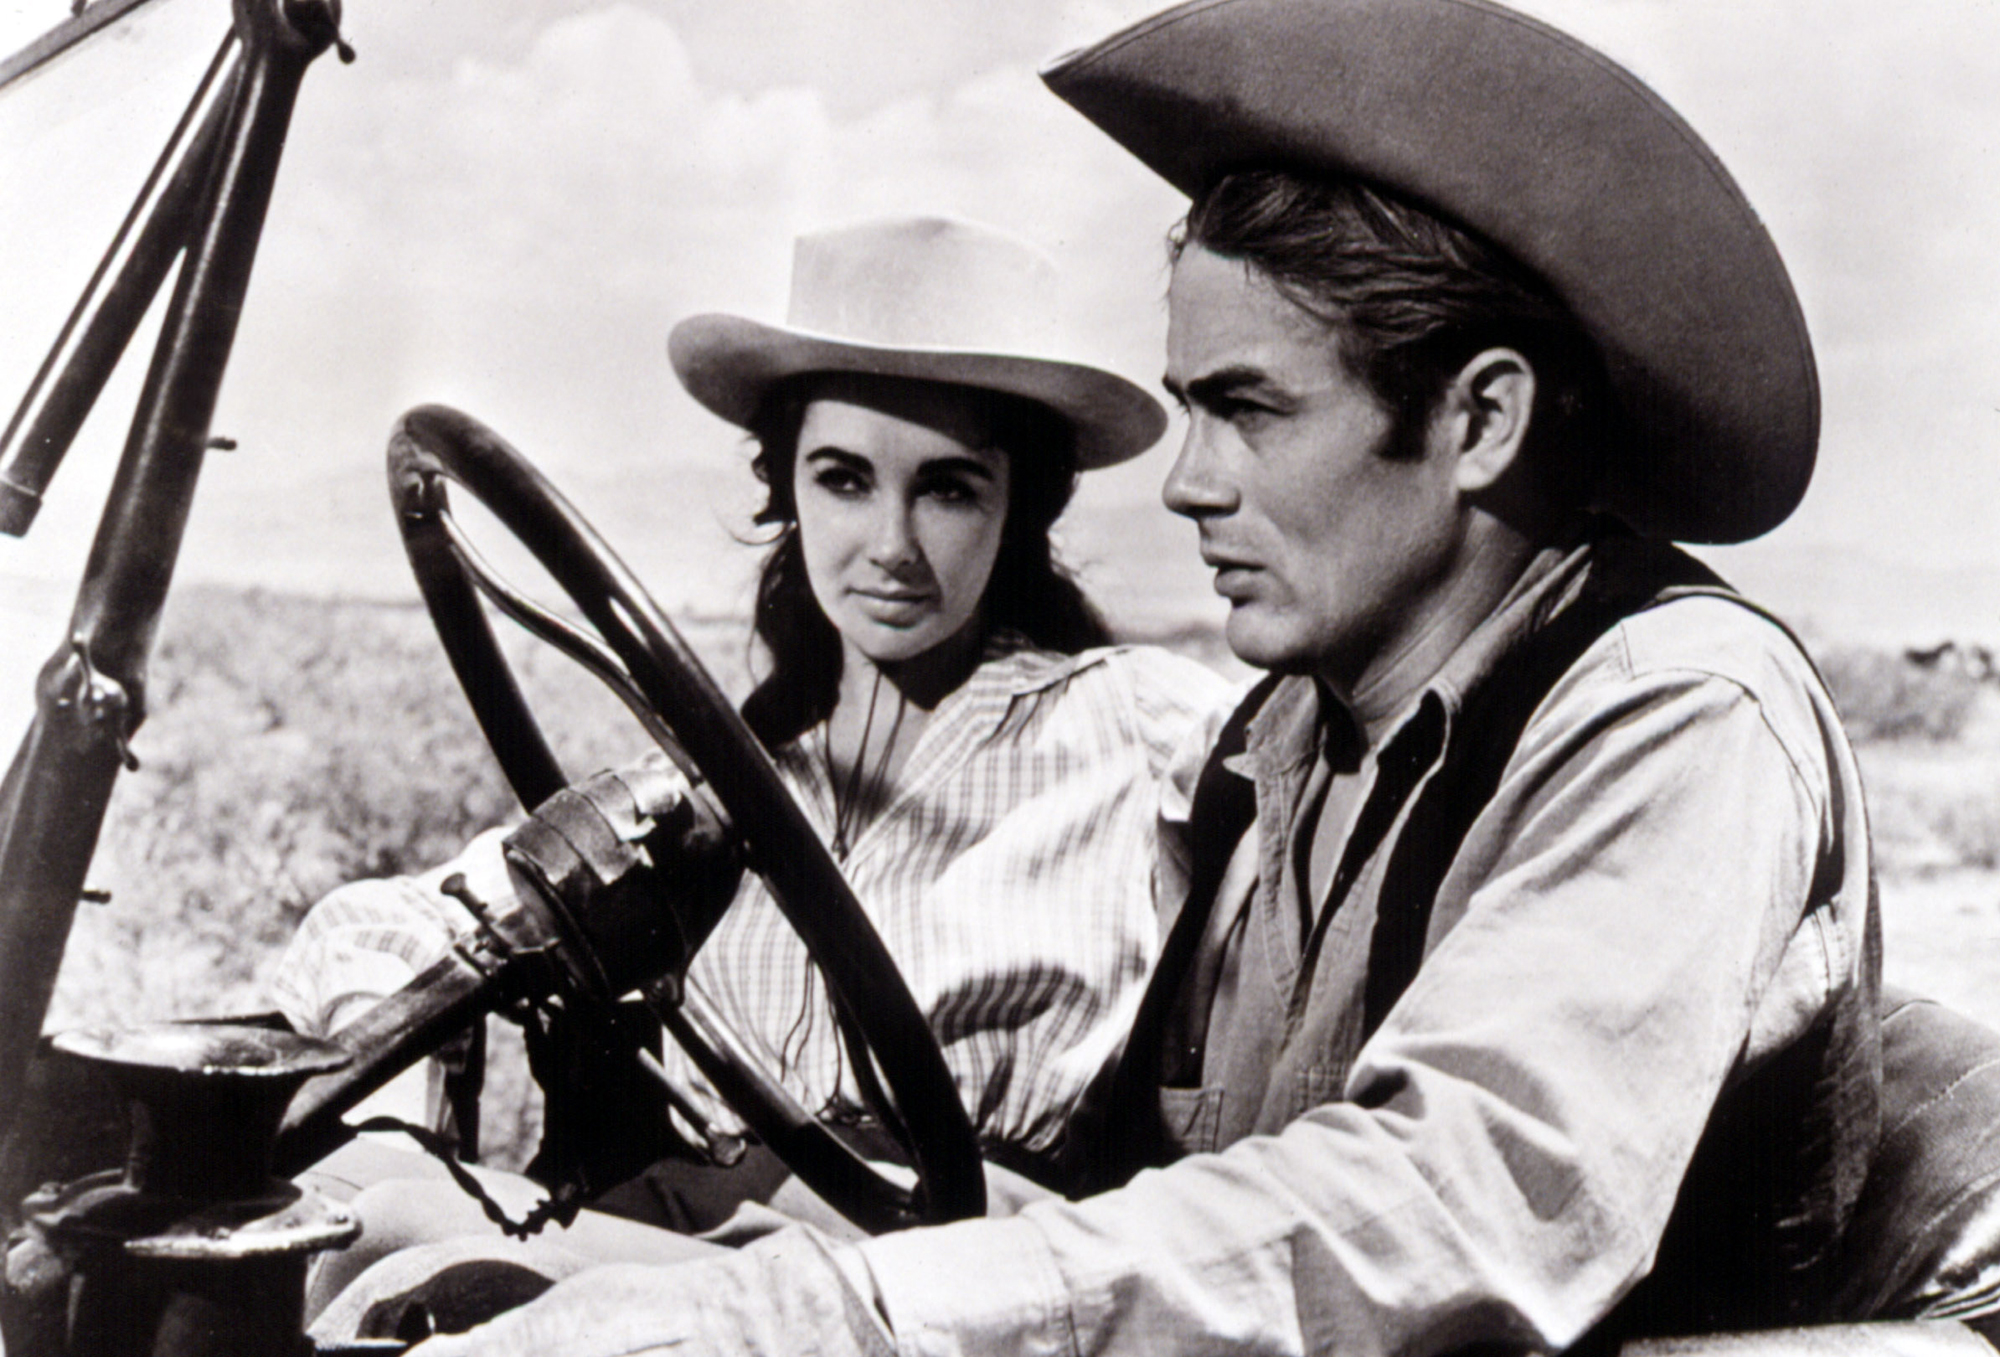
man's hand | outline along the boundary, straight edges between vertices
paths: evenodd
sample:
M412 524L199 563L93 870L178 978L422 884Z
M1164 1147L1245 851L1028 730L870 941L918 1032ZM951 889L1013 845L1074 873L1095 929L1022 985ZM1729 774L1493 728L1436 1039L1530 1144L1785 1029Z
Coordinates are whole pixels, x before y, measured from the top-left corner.
M808 1352L823 1357L894 1357L879 1321L820 1237L806 1229L789 1229L728 1256L666 1267L619 1265L595 1268L560 1283L536 1301L464 1334L436 1337L413 1348L411 1357L622 1357L671 1351L678 1356L732 1354L785 1357Z

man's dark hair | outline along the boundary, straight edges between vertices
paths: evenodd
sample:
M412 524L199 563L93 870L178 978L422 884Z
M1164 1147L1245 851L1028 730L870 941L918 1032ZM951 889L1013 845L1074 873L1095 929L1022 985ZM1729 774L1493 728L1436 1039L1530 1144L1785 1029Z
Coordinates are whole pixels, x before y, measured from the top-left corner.
M1538 390L1523 455L1543 494L1559 505L1589 505L1615 418L1616 404L1598 350L1560 299L1531 271L1494 244L1386 190L1350 178L1311 178L1274 168L1253 168L1225 175L1197 198L1170 245L1175 260L1190 245L1255 266L1279 291L1338 335L1341 359L1396 418L1398 433L1390 451L1407 454L1454 375L1481 350L1500 345L1518 350L1534 368Z
M835 703L842 663L839 634L814 598L799 537L794 482L799 436L807 408L819 386L815 373L774 385L749 426L758 447L751 468L767 489L766 501L753 522L778 529L762 567L754 612L754 632L768 654L770 669L742 706L744 720L767 748L775 750L829 715ZM1054 557L1049 532L1074 493L1079 473L1074 429L1067 420L1040 402L982 388L953 386L975 408L993 443L1010 458L1009 501L996 559L981 603L986 631L1012 630L1044 649L1072 653L1111 642L1106 624ZM906 379L880 377L870 379L889 385Z

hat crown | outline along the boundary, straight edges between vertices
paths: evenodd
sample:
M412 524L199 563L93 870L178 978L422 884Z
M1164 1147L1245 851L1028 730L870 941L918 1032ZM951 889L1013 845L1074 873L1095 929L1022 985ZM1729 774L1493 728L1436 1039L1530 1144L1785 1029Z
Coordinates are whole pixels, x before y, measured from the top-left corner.
M1054 264L1029 244L986 227L941 216L876 221L799 236L795 244L788 326L826 336L881 347L1032 354L1053 351L1059 284Z

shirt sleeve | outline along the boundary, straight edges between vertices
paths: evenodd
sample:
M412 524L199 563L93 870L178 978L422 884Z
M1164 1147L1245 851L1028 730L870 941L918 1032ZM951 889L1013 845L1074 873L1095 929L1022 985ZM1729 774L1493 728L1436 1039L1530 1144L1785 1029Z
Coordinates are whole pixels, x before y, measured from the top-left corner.
M1213 738L1246 690L1247 684L1230 682L1202 663L1154 646L1122 647L1118 655L1129 676L1135 736L1145 749L1150 773L1162 781L1191 780Z
M313 906L279 962L268 986L271 1000L301 1034L329 1036L408 983L474 922L465 907L442 891L441 883L460 872L477 898L498 903L514 898L502 852L505 831L496 828L478 836L453 860L420 875L353 882L330 893Z
M440 1335L411 1349L413 1357L625 1357L642 1355L739 1353L764 1357L893 1357L893 1351L861 1292L852 1285L841 1256L810 1227L794 1226L724 1255L669 1266L617 1265L595 1267L560 1282L535 1301L461 1335Z
M1421 1354L1483 1342L1550 1350L1572 1343L1647 1270L1695 1144L1786 952L1812 945L1811 886L1824 835L1825 771L1779 741L1758 702L1736 684L1701 674L1670 674L1576 699L1577 713L1557 711L1521 764L1504 832L1509 846L1361 1057L1342 1100L1316 1108L1281 1131L1139 1175L1128 1187L1081 1202L1037 1204L1009 1221L964 1223L870 1241L859 1247L900 1352L929 1354L1187 1352Z
M1158 916L1159 938L1164 943L1179 905L1189 890L1192 856L1189 832L1194 794L1201 775L1226 723L1247 694L1244 685L1228 685L1204 689L1207 695L1198 712L1171 729L1174 739L1156 773L1158 792L1152 890Z

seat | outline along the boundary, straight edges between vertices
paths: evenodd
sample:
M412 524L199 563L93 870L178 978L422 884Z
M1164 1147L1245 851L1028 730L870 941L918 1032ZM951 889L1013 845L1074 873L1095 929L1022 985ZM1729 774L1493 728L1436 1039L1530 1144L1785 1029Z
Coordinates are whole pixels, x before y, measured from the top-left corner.
M2000 1034L1931 1000L1886 988L1882 997L1884 1078L1882 1138L1848 1233L1848 1253L1838 1305L1842 1319L1959 1319L1993 1340L2000 1340Z

